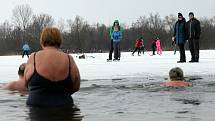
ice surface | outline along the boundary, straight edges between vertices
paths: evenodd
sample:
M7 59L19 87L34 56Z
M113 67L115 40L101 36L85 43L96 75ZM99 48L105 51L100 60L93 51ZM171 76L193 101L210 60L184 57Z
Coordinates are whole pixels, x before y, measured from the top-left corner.
M188 63L190 59L190 52L186 50L187 63L175 63L179 60L179 52L175 56L173 51L165 51L161 56L159 55L151 56L152 52L145 52L145 54L138 57L136 52L133 57L130 52L121 52L121 60L118 62L107 62L106 60L108 57L108 53L86 53L87 59L79 59L77 54L71 54L74 58L78 66L81 75L81 79L91 80L96 79L112 79L119 78L149 76L168 76L169 69L176 66L181 67L184 71L185 75L215 75L214 71L215 69L215 50L200 50L200 63ZM23 58L20 56L0 56L0 82L7 82L12 80L16 80L18 78L17 71L20 64L27 61L27 57Z

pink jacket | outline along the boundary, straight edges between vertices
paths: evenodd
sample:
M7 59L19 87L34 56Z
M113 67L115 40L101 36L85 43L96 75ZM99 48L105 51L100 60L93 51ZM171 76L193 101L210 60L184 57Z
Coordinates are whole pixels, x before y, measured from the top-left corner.
M158 39L157 38L156 45L157 48L161 46L160 44L160 40Z

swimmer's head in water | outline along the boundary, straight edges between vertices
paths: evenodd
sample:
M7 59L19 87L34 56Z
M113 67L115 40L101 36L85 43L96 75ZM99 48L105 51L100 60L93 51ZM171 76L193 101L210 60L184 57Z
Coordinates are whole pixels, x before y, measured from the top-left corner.
M178 67L174 67L176 68L172 68L169 72L169 77L171 81L174 80L184 80L184 75L182 69Z
M19 67L18 74L20 76L24 76L25 67L26 63L22 63Z

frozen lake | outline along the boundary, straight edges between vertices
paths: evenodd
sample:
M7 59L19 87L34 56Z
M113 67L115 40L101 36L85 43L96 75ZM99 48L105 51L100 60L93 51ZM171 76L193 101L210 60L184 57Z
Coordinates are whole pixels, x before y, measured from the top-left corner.
M81 84L81 88L79 92L73 95L75 103L80 109L84 116L83 120L86 121L166 121L215 121L215 116L213 116L215 105L215 72L214 74L215 66L215 50L202 50L200 53L200 63L176 63L179 58L178 52L175 56L172 51L164 52L162 56L157 55L155 56L150 56L151 52L145 52L145 55L137 56L136 52L134 56L127 52L122 53L120 62L106 62L109 53L87 53L87 59L78 59L76 54L72 54L80 70L82 80ZM8 91L0 89L0 112L1 114L0 119L4 121L9 121L14 120L18 121L29 120L40 120L31 116L31 111L25 104L26 97L22 97L17 93L12 93ZM0 56L0 83L5 83L18 78L17 71L20 63L27 61L27 58L22 59L21 56ZM169 69L176 66L183 68L186 80L192 83L193 87L178 89L160 87L160 83L167 81ZM190 59L190 52L186 50L187 60L188 62Z

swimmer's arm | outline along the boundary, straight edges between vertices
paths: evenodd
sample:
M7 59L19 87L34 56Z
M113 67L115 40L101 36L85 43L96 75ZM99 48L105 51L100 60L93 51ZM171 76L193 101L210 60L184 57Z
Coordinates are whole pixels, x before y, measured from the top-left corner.
M79 70L75 62L71 56L70 55L71 67L70 69L72 70L70 72L72 73L70 74L73 82L71 88L72 93L73 93L77 92L80 88L80 75Z
M193 86L191 83L187 82L188 86Z
M26 94L27 93L27 89L24 85L23 87L24 83L24 80L22 79L20 79L16 81L13 81L4 85L3 88L4 89L6 89L12 91L18 91L23 94Z

